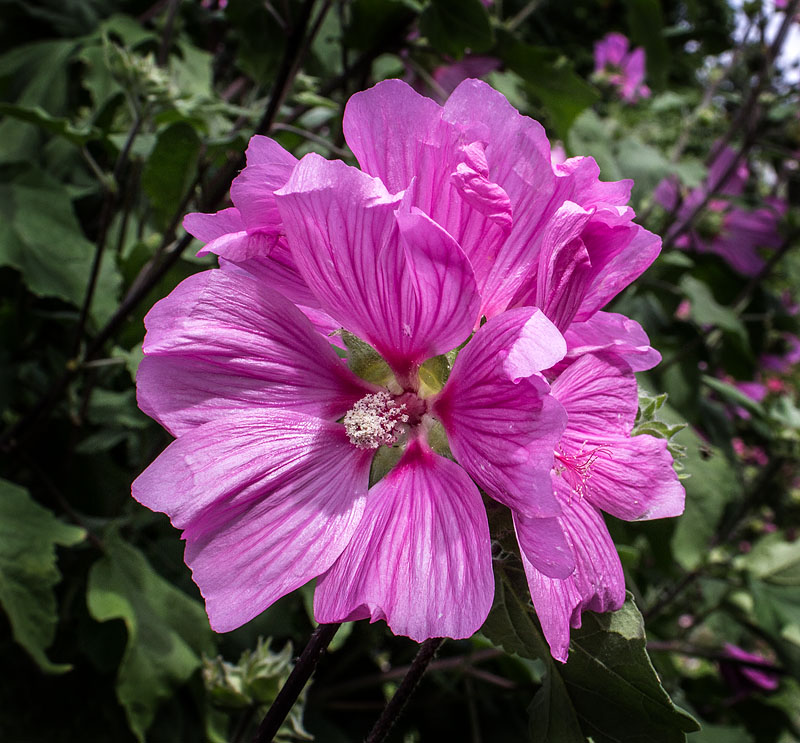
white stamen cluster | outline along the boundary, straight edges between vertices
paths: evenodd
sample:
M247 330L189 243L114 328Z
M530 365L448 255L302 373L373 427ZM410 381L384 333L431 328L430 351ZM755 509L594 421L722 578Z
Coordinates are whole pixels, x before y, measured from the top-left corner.
M384 390L364 397L356 403L350 411L344 416L343 423L349 439L356 447L364 449L374 449L382 445L390 445L394 443L399 432L399 425L408 421L405 405L397 402Z

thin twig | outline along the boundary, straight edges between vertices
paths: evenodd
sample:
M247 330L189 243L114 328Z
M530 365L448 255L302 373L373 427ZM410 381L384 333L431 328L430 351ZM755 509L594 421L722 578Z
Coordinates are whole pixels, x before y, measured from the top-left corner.
M157 56L157 63L159 67L164 67L168 59L170 46L172 41L176 14L181 0L169 0L164 28Z
M386 706L366 739L365 743L382 743L401 714L437 651L444 641L444 638L430 638L423 642L409 670L393 696Z
M260 725L254 739L254 743L268 743L273 740L301 693L316 667L323 653L332 640L341 624L338 623L319 625L313 632L309 641L295 665L290 675L284 684Z

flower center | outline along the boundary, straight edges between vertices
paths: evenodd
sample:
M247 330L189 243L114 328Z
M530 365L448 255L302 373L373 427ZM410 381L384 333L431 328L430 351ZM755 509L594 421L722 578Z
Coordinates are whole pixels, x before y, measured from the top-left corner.
M344 416L343 422L348 438L356 447L364 449L375 449L382 445L391 445L395 443L402 430L401 426L409 421L405 403L396 400L385 390L366 396L357 402Z
M609 458L612 456L610 446L599 446L589 449L585 449L585 442L577 452L569 453L562 451L555 451L556 464L555 468L556 474L563 475L579 498L585 494L592 472L592 468L598 458L604 455Z

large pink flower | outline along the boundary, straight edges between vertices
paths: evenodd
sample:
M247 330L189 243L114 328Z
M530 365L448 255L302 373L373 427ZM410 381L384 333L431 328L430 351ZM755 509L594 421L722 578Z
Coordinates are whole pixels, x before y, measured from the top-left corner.
M314 612L321 623L360 618L385 619L394 632L420 640L432 636L466 637L481 627L494 596L488 523L478 488L534 521L543 538L526 556L544 574L564 578L575 564L556 518L561 510L549 484L554 450L565 423L562 409L538 372L555 364L566 352L563 337L538 308L517 308L492 318L478 329L481 299L472 265L453 238L402 194L390 194L380 181L346 165L309 155L295 167L286 183L273 197L296 270L321 310L378 350L390 370L378 385L352 375L329 342L291 301L248 272L213 270L190 277L151 310L137 383L139 405L178 437L134 483L133 494L143 505L167 513L186 539L186 560L203 594L212 626L221 632L240 626L285 594L319 576ZM463 344L442 390L420 382L420 365ZM371 461L380 446L393 447L401 455L398 464L368 491ZM441 425L458 464L435 451L429 432Z
M552 484L563 511L558 520L567 536L576 565L575 571L566 578L548 576L529 561L526 548L535 535L530 529L535 520L515 514L515 525L533 602L554 657L566 662L571 627L581 627L581 613L586 610L602 612L620 608L625 598L625 585L620 561L602 517L601 510L623 520L641 520L677 516L683 512L685 493L674 471L666 440L644 434L630 436L638 406L637 384L631 368L617 356L586 354L573 363L553 382L552 393L567 410L568 422L557 452Z
M660 239L633 223L629 181L603 183L591 157L552 163L549 143L540 124L520 114L498 93L479 81L466 80L441 107L399 81L385 81L349 100L343 129L362 171L311 154L299 162L266 137L251 139L245 168L230 188L234 206L214 214L188 214L184 226L220 258L220 269L189 278L146 317L145 357L137 379L140 406L178 437L134 484L134 494L144 505L168 513L187 541L186 559L204 596L212 627L234 629L292 590L317 577L314 612L321 623L360 618L385 619L394 632L415 638L471 635L486 618L493 596L489 534L479 488L513 511L525 567L545 579L567 583L574 570L580 598L573 610L599 605L584 594L587 554L605 561L609 541L598 513L585 516L579 540L562 478L553 484L554 450L568 458L564 412L540 372L568 380L587 353L614 353L636 370L651 368L659 359L638 323L600 309L648 267L660 250ZM382 359L364 381L344 366L341 328L371 345ZM370 471L377 450L399 461L368 490ZM421 366L433 357L442 377ZM612 574L607 591L618 591Z

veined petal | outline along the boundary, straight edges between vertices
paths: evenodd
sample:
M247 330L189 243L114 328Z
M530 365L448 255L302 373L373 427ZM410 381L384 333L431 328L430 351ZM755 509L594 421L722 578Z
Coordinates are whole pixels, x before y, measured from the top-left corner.
M470 263L453 239L426 215L401 203L402 196L390 196L381 182L339 162L331 162L310 154L301 161L287 185L276 194L294 257L303 278L318 298L323 309L346 328L373 345L402 379L409 378L424 360L452 349L468 336L476 321L480 301Z
M562 407L547 391L547 384L535 374L538 370L553 364L564 352L564 339L537 308L519 308L495 317L480 328L458 357L447 384L433 403L432 412L444 424L452 452L477 483L496 499L525 515L545 517L555 515L560 511L552 493L549 474L553 463L553 452L566 422Z
M322 623L368 618L372 621L385 619L394 634L408 636L418 642L430 637L467 638L478 630L488 614L494 595L490 541L487 518L478 490L464 471L454 463L433 453L418 439L410 444L397 466L370 490L364 515L355 534L337 562L318 582L314 604L315 618Z
M275 234L280 233L281 224L273 193L286 183L298 160L276 142L268 137L256 134L250 140L246 153L247 165L231 184L231 198L241 215L244 225L249 232L264 231Z
M621 359L611 354L596 355L587 353L567 367L551 385L551 392L563 406L568 416L567 433L577 440L587 437L600 438L607 435L617 435L628 436L633 426L638 408L637 382L629 365Z
M166 298L157 303L144 320L147 327L144 348L146 356L137 374L137 395L140 408L177 436L213 419L255 407L284 408L328 418L338 418L373 388L351 373L331 347L327 339L315 331L305 316L286 298L247 277L213 270L188 277Z
M667 447L667 440L644 434L628 437L609 435L599 437L577 437L568 431L562 439L562 448L568 453L581 450L595 453L579 494L594 506L620 519L632 521L672 517L682 514L684 509L685 492L673 468L673 458Z
M569 576L562 579L549 577L536 568L523 551L522 558L532 599L546 639L555 658L562 662L567 660L570 635L570 629L581 627L581 615L583 611L605 612L619 609L625 600L625 582L619 558L601 515L592 505L571 493L558 478L554 478L554 486L562 506L562 515L559 519L568 539L575 562L575 571ZM528 530L531 520L517 519L515 523L520 543L534 535L529 535Z
M245 228L239 210L234 207L230 207L214 213L191 213L186 215L183 220L183 226L190 234L204 243L208 243L230 233L242 232Z
M521 553L527 563L532 565L545 576L560 579L566 578L574 572L575 561L561 523L561 517L533 518L513 513L515 529Z
M480 241L473 250L466 248L467 242L447 224L445 225L464 247L479 275L484 304L483 313L490 317L504 310L529 273L537 258L539 247L539 235L546 220L565 197L557 192L559 185L550 163L550 148L543 128L539 123L518 113L499 92L479 80L466 80L457 87L444 106L443 119L463 130L465 140L483 142L488 170L487 179L500 187L510 203L513 225L504 240ZM444 223L437 215L432 214L437 221Z
M585 322L573 322L564 334L567 344L567 355L563 362L570 362L584 354L608 351L624 359L631 367L633 371L642 371L653 368L661 361L661 354L650 346L649 339L639 323L618 313L598 312Z
M211 625L216 631L229 631L246 623L278 599L327 570L345 549L360 521L366 497L371 453L351 446L341 425L286 410L243 411L233 418L212 421L179 437L133 482L133 497L150 509L167 513L186 541L186 560L204 597Z
M445 146L454 139L449 126L442 121L442 108L432 100L419 94L401 80L386 80L365 91L357 93L350 98L346 106L343 119L343 129L347 143L365 172L380 179L393 195L405 190L415 177L431 180L438 178L445 180L450 177L450 169L440 167L442 160L449 158ZM433 189L424 186L423 191L433 195ZM414 204L426 210L423 204Z
M590 284L575 319L579 321L588 319L643 273L655 260L661 249L661 238L639 226L631 222L624 224L615 224L612 218L607 224L599 215L589 223L583 238L589 252L593 267Z

